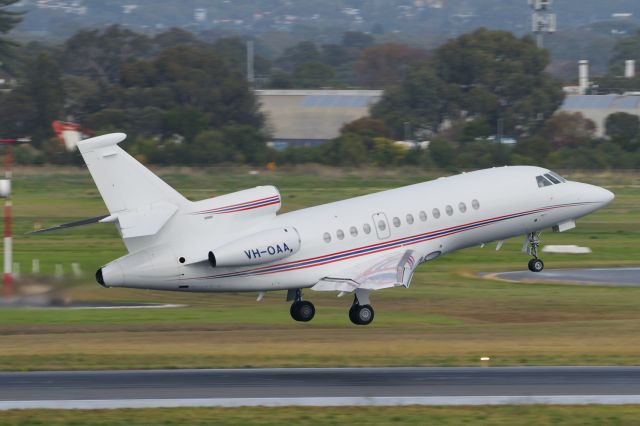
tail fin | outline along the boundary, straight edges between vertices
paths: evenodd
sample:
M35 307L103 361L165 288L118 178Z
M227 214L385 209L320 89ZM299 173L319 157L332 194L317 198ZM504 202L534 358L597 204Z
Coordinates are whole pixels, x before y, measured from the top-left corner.
M186 199L117 145L127 137L124 133L113 133L84 140L78 143L78 148L103 199L111 215L115 213L149 208L158 203L170 203L178 207L188 203Z

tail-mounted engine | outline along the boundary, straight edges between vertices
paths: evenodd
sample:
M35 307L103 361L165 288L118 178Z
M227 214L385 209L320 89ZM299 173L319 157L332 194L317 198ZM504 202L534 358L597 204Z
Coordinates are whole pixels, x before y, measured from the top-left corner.
M226 244L209 252L208 259L212 267L229 267L258 265L277 261L288 257L297 252L300 248L301 243L299 235L296 229L292 227L279 228L263 231L247 236Z

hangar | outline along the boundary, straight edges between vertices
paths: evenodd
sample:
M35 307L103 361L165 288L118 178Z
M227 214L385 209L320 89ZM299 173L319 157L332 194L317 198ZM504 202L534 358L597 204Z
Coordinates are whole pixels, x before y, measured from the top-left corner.
M593 121L596 125L596 136L601 137L605 136L605 123L608 116L614 113L621 112L640 116L640 92L632 92L621 94L591 95L567 95L560 110L571 113L579 112L585 117Z
M299 146L316 146L338 136L341 128L344 124L369 115L369 108L381 98L383 90L255 90L261 110L267 116L267 124L272 134L271 145L278 149L283 149L290 145Z

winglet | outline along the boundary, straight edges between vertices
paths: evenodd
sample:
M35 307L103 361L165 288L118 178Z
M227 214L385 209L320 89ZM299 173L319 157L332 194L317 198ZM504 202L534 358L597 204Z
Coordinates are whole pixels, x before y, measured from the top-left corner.
M80 141L77 145L81 153L89 152L99 148L115 145L121 142L126 139L127 135L124 133L113 133L109 134L103 135Z

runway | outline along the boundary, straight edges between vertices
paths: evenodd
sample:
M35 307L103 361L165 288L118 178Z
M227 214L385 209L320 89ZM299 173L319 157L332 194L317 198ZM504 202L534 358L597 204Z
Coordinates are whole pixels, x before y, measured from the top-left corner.
M376 368L316 369L245 369L70 372L34 372L0 373L0 409L27 408L122 408L200 406L274 406L297 405L335 406L346 405L414 405L557 404L640 404L640 367L486 367L482 368Z
M592 268L580 269L576 268L570 269L552 269L546 270L536 273L528 271L518 271L493 273L482 275L486 278L517 282L554 282L571 283L589 285L603 285L626 286L633 287L640 286L640 267L627 267L625 268Z

